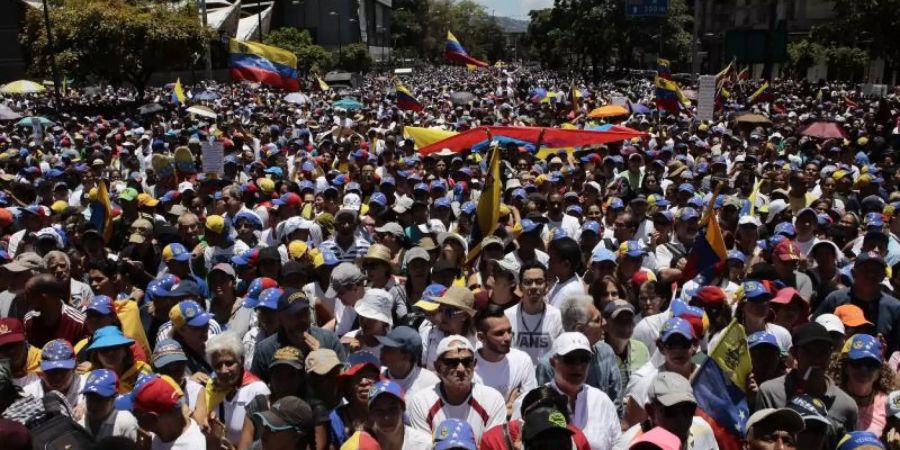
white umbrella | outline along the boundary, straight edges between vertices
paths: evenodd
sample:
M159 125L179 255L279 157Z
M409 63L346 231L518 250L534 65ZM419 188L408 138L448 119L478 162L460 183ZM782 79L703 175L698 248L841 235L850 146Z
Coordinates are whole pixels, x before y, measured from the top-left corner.
M301 105L305 104L309 102L309 97L303 93L297 92L288 94L283 98L287 102L296 104Z
M187 112L196 115L213 119L217 119L217 114L211 109L205 106L195 105L187 108Z

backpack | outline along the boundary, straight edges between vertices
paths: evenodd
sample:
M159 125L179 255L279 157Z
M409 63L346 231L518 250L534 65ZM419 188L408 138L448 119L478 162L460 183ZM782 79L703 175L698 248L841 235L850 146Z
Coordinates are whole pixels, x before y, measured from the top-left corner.
M71 411L65 400L56 391L52 391L42 398L44 409L44 417L29 426L32 439L32 449L37 450L88 450L94 445L94 438L80 425L71 418Z

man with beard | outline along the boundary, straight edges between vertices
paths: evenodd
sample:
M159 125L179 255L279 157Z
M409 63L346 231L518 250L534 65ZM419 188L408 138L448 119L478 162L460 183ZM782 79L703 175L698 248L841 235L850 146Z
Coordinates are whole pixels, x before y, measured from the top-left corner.
M475 315L476 335L482 345L476 353L476 373L481 377L483 384L493 387L504 396L508 405L512 404L518 396L537 387L534 368L529 355L520 350L511 348L512 330L509 319L505 316L504 311L500 306L490 305Z
M502 395L492 388L480 383L473 383L474 369L476 363L475 350L467 338L459 335L450 335L441 340L437 347L435 367L441 381L430 389L423 389L414 394L409 401L408 417L412 426L430 434L444 419L455 418L471 424L477 443L485 430L506 421L506 405Z

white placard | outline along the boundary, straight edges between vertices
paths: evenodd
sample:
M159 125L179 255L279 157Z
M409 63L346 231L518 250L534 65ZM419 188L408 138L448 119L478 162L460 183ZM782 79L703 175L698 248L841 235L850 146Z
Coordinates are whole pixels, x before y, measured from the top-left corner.
M224 146L222 142L203 142L201 147L202 169L203 172L209 174L215 173L221 176L224 175Z
M33 139L38 145L42 145L43 139L43 125L39 117L32 117L31 121L33 133Z
M699 79L699 85L697 115L700 120L707 121L712 121L713 119L715 107L716 87L716 77L712 75L702 75Z
M623 106L627 108L628 108L628 97L622 96L612 96L611 99L611 104Z

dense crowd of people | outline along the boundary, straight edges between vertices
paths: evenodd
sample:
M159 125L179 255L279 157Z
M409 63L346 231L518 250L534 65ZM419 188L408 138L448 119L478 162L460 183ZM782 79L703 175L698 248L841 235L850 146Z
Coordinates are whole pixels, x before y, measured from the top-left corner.
M742 387L751 414L741 418L737 444L750 449L900 449L900 300L900 175L894 148L900 141L898 92L872 97L847 84L773 81L771 102L748 102L759 83L735 80L712 121L697 120L694 105L676 113L656 110L653 82L638 75L596 83L554 72L510 65L471 72L455 67L422 66L402 80L424 108L409 112L396 107L392 80L379 73L364 76L359 87L322 91L312 78L300 97L248 83L212 83L190 87L188 105L171 103L171 89L153 88L137 97L115 89L70 90L59 106L46 94L5 97L2 103L25 116L46 115L43 127L30 120L0 122L0 440L4 449L53 448L300 450L355 449L411 450L616 449L706 450L730 447L720 425L701 409L691 380L732 322L742 325L753 370ZM587 147L555 149L514 141L422 154L404 126L460 132L482 125L594 128L607 124L630 127L637 138ZM712 265L696 268L697 246L706 246L710 216L717 220L727 253ZM501 183L499 222L493 230L479 229L485 211L478 206L487 181ZM203 149L211 140L223 146L221 173L204 173ZM631 114L593 120L590 111L624 97ZM805 126L823 120L843 133L833 138L804 134ZM488 180L488 151L500 153L500 180ZM191 104L207 107L216 118L186 110ZM133 108L155 100L156 108Z

